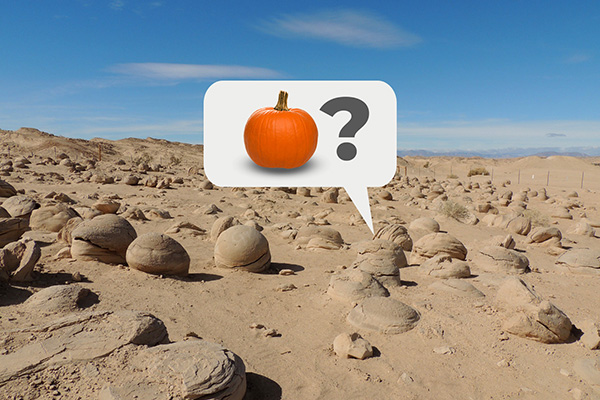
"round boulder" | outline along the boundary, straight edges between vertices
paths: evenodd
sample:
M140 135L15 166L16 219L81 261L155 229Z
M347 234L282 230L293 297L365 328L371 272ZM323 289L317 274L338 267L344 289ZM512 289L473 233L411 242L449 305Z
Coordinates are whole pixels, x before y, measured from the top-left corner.
M53 232L59 232L71 218L80 217L75 210L61 203L44 206L33 211L30 218L30 226L32 230L37 230Z
M412 251L413 242L409 234L407 229L402 225L398 224L390 224L382 227L375 233L373 239L383 239L391 241L401 246L404 251Z
M90 220L85 220L78 225L71 233L72 241L71 253L73 258L85 260L95 260L107 263L125 263L127 249L130 244L137 236L136 232L132 225L125 219L114 214L102 214Z
M32 211L40 207L39 203L32 198L28 196L22 195L19 195L10 197L3 202L2 206L12 217L25 219L29 219Z
M360 329L375 331L382 333L397 334L411 330L416 326L420 318L420 314L413 308L397 300L387 297L368 297L351 310L347 317L347 322Z
M138 236L129 246L126 253L126 259L127 263L130 267L143 272L160 275L187 275L189 270L190 258L187 252L180 243L166 235L153 232Z
M365 298L374 296L385 297L389 296L389 292L375 279L369 273L356 269L350 269L338 275L332 275L327 292L329 296L335 299L345 301L359 301Z
M261 272L267 269L270 265L271 258L268 241L263 235L254 228L244 225L237 225L231 227L220 234L217 239L214 250L214 256L215 262L218 267L241 269L253 272Z
M443 254L464 261L466 258L467 250L463 243L453 236L447 233L438 232L436 233L431 233L424 236L415 243L411 255L411 263L415 263L419 264L426 260L438 254Z

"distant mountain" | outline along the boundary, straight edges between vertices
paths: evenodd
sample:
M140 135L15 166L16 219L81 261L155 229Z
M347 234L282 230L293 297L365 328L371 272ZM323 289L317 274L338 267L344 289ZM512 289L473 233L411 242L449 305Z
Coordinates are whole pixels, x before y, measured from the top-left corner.
M483 150L478 151L472 150L446 150L434 151L421 149L419 150L413 150L399 149L397 153L399 157L410 156L417 156L428 157L441 156L464 157L502 158L508 158L532 156L539 156L544 157L560 155L561 156L586 157L595 157L600 156L600 147L570 147L568 148L510 148Z

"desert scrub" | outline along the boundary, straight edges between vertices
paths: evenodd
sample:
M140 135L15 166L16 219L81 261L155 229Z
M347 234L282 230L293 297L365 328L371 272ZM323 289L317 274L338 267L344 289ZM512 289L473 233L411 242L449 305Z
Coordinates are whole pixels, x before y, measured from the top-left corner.
M135 165L139 165L145 163L147 164L152 162L153 161L153 157L147 153L143 152L140 156L133 158L132 163Z
M428 160L424 165L423 167L425 168L429 168L430 167L430 163Z
M530 209L525 209L521 214L521 215L529 220L533 226L540 226L544 227L550 225L550 220L547 216L536 210Z
M171 165L179 165L181 162L181 158L174 156L176 155L171 155L170 157L170 161Z
M458 176L455 174L450 174L446 177L449 179L458 179Z
M468 217L469 213L466 207L458 203L451 200L446 200L448 201L443 202L439 210L442 215L459 220Z
M490 174L485 167L473 167L475 168L471 168L467 175L469 177L479 175L490 175Z

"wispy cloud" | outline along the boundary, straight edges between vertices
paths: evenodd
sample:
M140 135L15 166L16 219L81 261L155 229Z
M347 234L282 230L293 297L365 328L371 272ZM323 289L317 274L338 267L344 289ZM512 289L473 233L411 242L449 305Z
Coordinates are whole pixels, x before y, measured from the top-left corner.
M182 120L170 120L152 123L119 123L119 118L114 118L108 117L103 119L98 119L91 121L94 125L86 127L85 126L79 127L76 130L63 132L61 134L85 138L98 137L109 138L138 137L146 137L151 136L165 138L187 136L197 136L197 140L191 140L194 142L198 142L202 139L203 123L201 119Z
M591 56L588 54L582 53L578 53L570 56L565 59L564 62L568 64L577 64L585 62L591 59Z
M567 135L560 133L547 133L546 136L547 137L553 138L556 137L566 137Z
M231 65L208 65L186 64L160 63L128 63L114 65L109 68L110 72L133 77L157 80L194 80L217 79L241 79L245 78L249 79L264 78L281 78L282 74L274 70L263 68L247 66Z
M267 33L278 36L301 37L320 39L355 47L380 48L391 48L411 46L423 41L420 37L415 34L406 31L383 17L372 13L352 10L339 10L308 14L285 15L267 20L260 25L259 29Z
M112 0L109 4L109 6L111 9L119 11L123 9L125 5L125 2L122 0Z
M406 149L424 148L429 150L452 149L476 150L511 147L519 148L538 147L549 136L548 132L567 132L553 135L569 135L569 146L600 146L600 137L598 133L600 129L600 120L515 121L493 120L465 121L449 121L434 123L416 123L398 122L398 147Z

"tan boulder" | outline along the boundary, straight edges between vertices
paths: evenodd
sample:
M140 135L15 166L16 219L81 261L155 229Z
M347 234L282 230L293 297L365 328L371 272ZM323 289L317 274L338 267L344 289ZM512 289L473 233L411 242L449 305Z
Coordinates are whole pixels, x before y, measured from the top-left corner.
M391 241L401 246L404 251L411 251L412 249L413 242L407 229L407 228L402 225L398 224L389 224L383 226L377 231L373 237L373 239L382 239Z
M413 329L417 324L420 318L420 314L413 308L397 300L387 297L367 297L351 310L346 319L349 323L357 328L389 334L399 334Z
M253 228L243 225L236 225L226 230L218 236L214 250L214 257L216 265L220 267L246 270L252 272L262 272L270 267L271 257L268 241L262 234Z
M336 230L331 227L310 225L305 227L300 228L296 236L296 241L301 245L308 245L313 240L313 246L318 242L322 248L333 249L340 249L344 243L341 234Z
M463 243L453 236L447 233L436 232L424 236L415 243L411 255L411 264L419 264L439 254L445 255L462 260L466 260L467 250Z
M509 277L499 288L495 299L504 313L503 329L515 335L545 343L559 343L567 341L571 332L572 324L570 320L564 313L551 303L538 296L533 289L522 280L516 277Z
M71 218L80 217L75 210L61 203L58 203L53 205L47 205L33 211L30 218L30 226L32 230L38 230L52 232L59 232Z
M327 291L327 294L331 297L338 300L351 302L355 301L359 301L367 297L385 297L389 296L389 292L370 274L357 269L350 269L342 272L331 277Z
M526 256L517 251L500 246L485 246L477 251L474 255L472 265L481 270L488 272L499 272L513 274L521 274L529 271L529 261Z
M419 269L420 273L438 278L446 279L455 278L466 278L471 276L471 272L468 264L464 261L452 258L451 256L444 254L438 254L422 263Z
M167 235L152 232L137 237L129 246L126 253L126 259L127 263L130 267L143 272L159 275L187 275L189 270L190 258L187 252L181 244Z
M72 239L71 253L73 258L84 260L95 260L107 263L113 263L117 264L126 262L126 252L129 245L137 236L136 231L127 220L114 214L104 214L89 220L85 220L78 225L71 233Z

